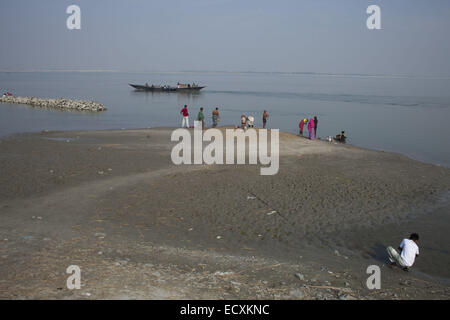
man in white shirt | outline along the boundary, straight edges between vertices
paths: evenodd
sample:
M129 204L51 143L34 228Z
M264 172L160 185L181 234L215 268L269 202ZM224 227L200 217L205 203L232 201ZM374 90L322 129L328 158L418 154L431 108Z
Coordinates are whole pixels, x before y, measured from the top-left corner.
M392 265L398 264L401 268L402 267L404 271L408 271L409 269L414 263L416 256L419 256L419 249L417 243L419 239L419 235L415 233L411 234L409 239L403 239L399 246L400 254L393 248L389 246L387 249L389 259Z

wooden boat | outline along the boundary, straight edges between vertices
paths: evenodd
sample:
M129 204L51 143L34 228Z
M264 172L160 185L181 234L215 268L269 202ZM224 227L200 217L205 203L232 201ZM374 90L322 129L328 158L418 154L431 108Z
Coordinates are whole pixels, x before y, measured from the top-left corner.
M174 86L176 87L166 86L158 86L150 85L152 86L144 85L128 84L132 87L139 91L143 91L164 92L197 92L206 87L204 86L188 86L180 87Z

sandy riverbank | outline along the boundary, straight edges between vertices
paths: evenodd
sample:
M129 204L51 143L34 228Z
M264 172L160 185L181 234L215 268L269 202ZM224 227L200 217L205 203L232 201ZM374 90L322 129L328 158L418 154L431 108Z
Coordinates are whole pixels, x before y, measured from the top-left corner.
M1 212L0 239L0 297L4 299L33 298L154 298L159 299L182 298L348 299L449 298L449 215L450 169L418 162L399 155L304 139L290 134L280 133L280 171L274 176L259 176L259 166L174 166L171 161L170 129L148 129L144 130L81 132L52 132L19 135L0 142L0 208ZM395 246L412 231L421 234L421 255L410 273L387 267L384 261L384 246ZM69 291L65 286L67 276L64 270L71 264L79 265L82 271L82 290ZM380 265L382 272L382 290L371 291L366 288L366 267L373 264Z

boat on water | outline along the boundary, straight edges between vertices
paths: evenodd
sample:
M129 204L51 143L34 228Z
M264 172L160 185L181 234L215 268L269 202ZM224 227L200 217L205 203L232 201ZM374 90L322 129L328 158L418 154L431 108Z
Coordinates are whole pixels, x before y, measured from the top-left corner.
M139 91L143 91L164 92L198 92L202 89L206 87L204 86L200 86L193 84L194 85L186 84L182 84L178 83L177 86L172 87L167 85L163 86L159 86L144 84L146 85L128 84L132 87Z

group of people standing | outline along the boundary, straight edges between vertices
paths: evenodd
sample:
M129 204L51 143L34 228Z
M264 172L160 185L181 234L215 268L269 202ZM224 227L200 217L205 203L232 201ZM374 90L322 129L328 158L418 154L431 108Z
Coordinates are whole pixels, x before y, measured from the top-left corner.
M240 128L245 129L254 127L254 117L252 116L247 116L243 114L242 116L241 114L241 123ZM261 128L265 129L267 124L267 119L269 116L269 115L266 110L264 110L262 118L263 127Z
M180 112L183 116L182 123L181 127L185 127L189 128L189 114L187 106L188 105L184 105ZM218 123L220 120L218 107L216 107L212 112L212 118L213 128L217 127ZM205 122L204 109L205 108L201 107L196 119L196 120L201 122L202 124L202 128L205 128Z
M254 116L249 116L241 115L241 128L254 127ZM180 112L183 116L182 123L181 127L185 127L189 128L189 114L188 110L187 105L184 105ZM219 112L219 108L217 106L212 112L212 126L213 128L217 127L218 123L220 120ZM197 116L196 120L202 122L202 128L205 128L205 120L204 109L205 108L201 107ZM262 116L263 128L266 128L267 120L269 115L265 109Z
M301 119L299 123L299 132L300 136L304 136L303 131L304 133L305 125L308 132L308 138L312 140L317 138L318 120L317 115L309 119L305 118ZM245 129L254 127L254 117L242 114L241 117L239 126L235 126L235 128L240 128ZM181 127L185 127L189 128L189 114L188 109L186 104L180 111L183 117ZM212 112L212 127L216 128L220 119L219 113L219 109L217 106ZM204 109L205 108L201 107L197 115L196 120L202 122L202 128L205 128L205 120ZM344 130L335 137L334 140L345 143L346 138ZM263 129L266 129L267 122L269 115L265 109L262 116Z
M303 131L305 124L307 127L307 129L309 134L309 138L311 139L315 139L316 136L317 138L317 134L318 120L316 116L313 117L315 118L310 118L309 120L306 118L300 120L299 127L299 133L302 137L303 135Z

